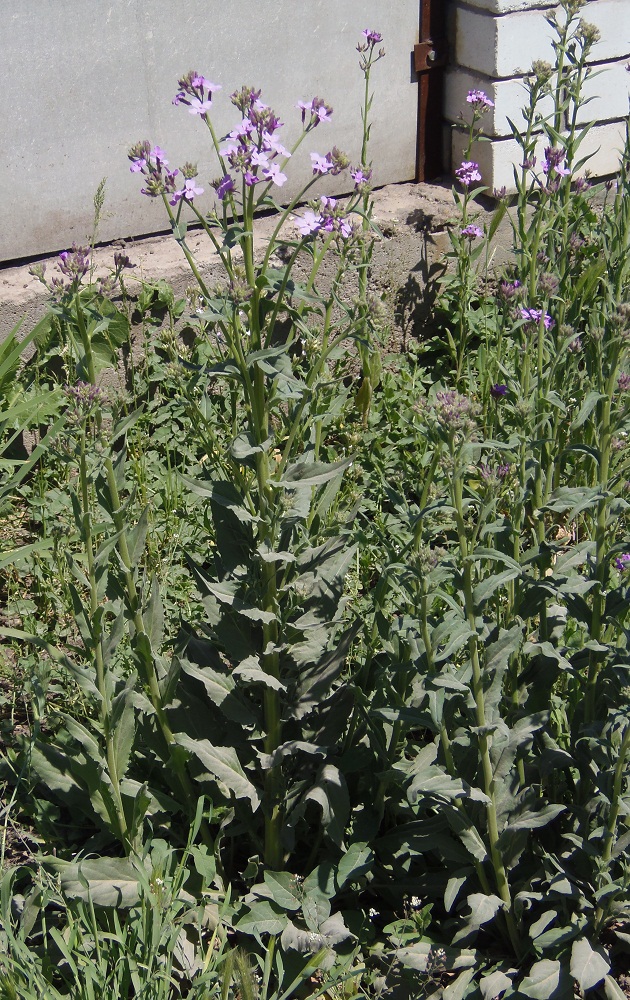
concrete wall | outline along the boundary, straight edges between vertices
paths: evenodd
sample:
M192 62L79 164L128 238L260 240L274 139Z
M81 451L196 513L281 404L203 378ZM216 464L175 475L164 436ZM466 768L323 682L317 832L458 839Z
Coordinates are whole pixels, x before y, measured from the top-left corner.
M102 241L162 231L168 227L161 202L140 196L140 176L131 174L126 154L131 144L146 138L166 149L172 167L189 160L200 164L199 183L206 188L217 173L205 126L182 107L172 106L179 76L193 68L224 87L215 97L216 127L220 136L234 127L238 114L229 101L229 93L244 84L262 87L263 97L285 121L285 145L297 137L302 123L295 102L321 96L334 108L333 121L314 130L291 167L288 195L310 176L309 150L324 153L336 144L356 160L360 149L360 112L363 84L355 48L365 27L381 31L387 54L373 72L375 92L371 154L378 185L414 178L418 85L412 70L412 50L418 36L419 0L360 0L169 0L30 0L0 5L0 87L3 109L0 136L0 198L4 220L0 232L0 261L54 252L86 239L92 231L93 197L100 179L107 176L106 215L99 234ZM347 181L332 180L328 190L343 188Z
M535 60L553 61L551 42L554 33L544 17L556 7L545 0L454 0L452 29L454 43L446 83L445 118L454 125L465 106L466 93L471 89L483 89L495 103L494 111L484 117L484 129L493 142L476 144L474 155L481 167L484 183L492 189L504 186L513 190L513 164L520 161L519 146L508 136L512 133L507 118L518 124L522 124L521 108L528 99L521 79ZM625 133L630 77L625 68L630 54L630 0L589 0L579 15L599 29L601 40L593 47L591 60L597 70L587 82L584 93L593 99L584 110L584 118L597 122L580 151L581 155L594 154L587 167L595 177L616 172ZM461 132L451 126L450 143L454 165L460 161L464 142Z

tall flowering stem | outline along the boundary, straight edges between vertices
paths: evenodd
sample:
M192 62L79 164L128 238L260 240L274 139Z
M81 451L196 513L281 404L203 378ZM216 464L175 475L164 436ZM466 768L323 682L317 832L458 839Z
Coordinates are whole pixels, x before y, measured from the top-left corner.
M142 142L130 151L131 170L145 177L144 195L161 198L175 234L199 287L202 317L207 304L212 324L221 340L221 361L233 374L233 419L235 442L246 438L248 451L245 467L236 455L227 455L225 463L252 519L254 547L247 599L255 602L261 625L256 658L268 679L261 693L263 751L269 763L263 770L264 862L274 870L283 866L284 781L280 754L273 758L283 739L283 690L281 651L286 647L287 589L283 558L272 556L280 546L286 500L282 477L306 446L319 459L322 419L317 413L319 386L331 353L349 336L355 339L366 372L365 352L367 307L359 307L342 333L334 333L334 309L350 261L359 270L360 302L367 303L371 201L369 195L370 168L366 164L370 109L369 77L371 65L384 55L377 32L365 31L359 48L366 84L363 114L362 163L352 171L355 192L346 208L332 197L320 197L301 211L295 211L322 175L336 175L349 168L348 158L336 147L325 153L310 152L312 176L286 205L278 205L273 196L288 180L284 170L306 137L331 119L332 110L320 96L297 104L303 124L297 140L287 149L279 137L282 123L253 87L242 87L229 98L240 115L237 124L223 139L218 139L211 120L214 93L221 89L195 70L181 77L174 103L206 123L221 174L212 184L218 205L207 214L198 209L198 198L202 193L195 164L172 171L162 149ZM285 380L293 363L288 347L307 331L307 317L315 299L322 304L318 349L310 354L306 372L296 365L302 388L283 397L271 364L281 350L285 367L276 371ZM215 288L209 287L186 240L186 217L190 212L204 228L223 266L229 289L220 293L226 308L217 310ZM262 254L255 253L256 213L274 207L278 220ZM329 249L337 252L338 264L329 294L325 298L317 294L316 280ZM300 298L292 268L309 255L312 261ZM351 213L361 213L361 240ZM289 226L300 235L286 239L284 229ZM304 520L307 533L312 529L313 513ZM273 257L282 248L282 269ZM260 552L271 553L271 558L258 558Z

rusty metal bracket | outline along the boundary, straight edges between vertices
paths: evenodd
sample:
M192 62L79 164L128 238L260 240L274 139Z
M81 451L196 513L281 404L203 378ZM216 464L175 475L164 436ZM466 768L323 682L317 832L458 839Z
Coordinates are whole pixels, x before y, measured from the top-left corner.
M447 62L448 58L448 43L444 40L434 41L430 38L417 43L414 47L414 66L415 72L420 73L444 66Z

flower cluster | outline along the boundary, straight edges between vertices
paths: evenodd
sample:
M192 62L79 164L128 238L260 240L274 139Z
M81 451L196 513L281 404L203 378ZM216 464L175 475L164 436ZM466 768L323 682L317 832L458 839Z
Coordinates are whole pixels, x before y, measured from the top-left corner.
M336 175L342 172L348 166L349 161L346 155L335 146L332 150L323 156L314 152L310 154L313 172L314 175L323 175L327 174Z
M463 161L460 166L460 167L455 170L455 175L462 185L467 188L471 186L474 182L478 182L482 179L479 169L479 165L472 161Z
M550 315L544 312L540 309L524 307L520 309L520 317L529 324L539 325L541 321L543 322L545 329L549 330L554 326L554 322Z
M484 113L495 106L493 101L481 90L472 90L468 92L466 99L467 103L471 105L474 111L480 114Z
M79 380L72 385L65 385L63 390L72 410L67 415L75 420L80 420L89 414L97 404L107 402L107 395L105 391L96 385Z
M618 570L622 571L630 569L630 552L626 552L628 553L624 553L614 560L614 565Z
M490 390L490 394L493 399L498 401L506 396L508 391L506 384L500 384L496 383L491 386Z
M617 383L617 387L620 392L625 392L630 390L630 374L623 373L618 376Z
M234 172L242 174L246 186L251 187L262 181L270 182L281 188L287 179L276 158L288 159L291 154L280 141L277 134L282 124L270 107L260 100L260 90L244 87L231 95L231 101L243 115L241 122L228 135L219 151L221 157L225 158ZM227 174L213 184L219 198L223 200L234 190L235 186L232 178Z
M503 300L507 302L521 294L520 290L522 286L520 280L516 279L511 282L505 280L501 281L499 288L499 295Z
M195 71L190 71L178 81L179 90L172 103L176 105L182 104L187 106L189 113L205 116L211 110L212 94L221 89L221 85L214 84Z
M479 227L473 224L470 224L460 230L460 235L469 238L472 242L472 240L483 237L483 230Z
M321 122L327 122L331 120L333 109L322 99L316 96L309 102L299 101L296 106L302 113L302 123L308 131L315 127ZM308 114L309 121L305 122Z
M357 50L361 56L359 64L363 73L374 63L385 56L385 49L381 46L375 55L376 46L382 42L382 35L378 32L372 29L366 28L361 32L365 40L357 45Z
M566 154L564 150L549 146L545 150L545 156L542 162L542 168L545 175L552 177L554 174L561 177L570 175L570 171L566 165Z
M160 146L151 147L150 143L145 140L138 143L129 150L128 157L131 161L130 172L135 173L141 172L146 179L146 186L141 189L141 193L149 197L158 197L163 194L173 194L175 190L175 179L179 171L168 171L169 162L163 150Z
M314 203L313 207L306 209L303 215L295 217L294 221L303 237L313 235L322 232L336 232L345 238L350 237L354 230L351 221L343 215L343 211L334 198L322 196L318 203Z
M73 244L71 250L60 253L58 259L58 266L60 271L65 275L70 278L72 282L78 284L83 276L89 271L90 265L89 257L90 247L83 247Z
M470 437L476 429L476 418L479 412L479 406L467 397L460 394L453 390L437 392L433 409L435 416L440 427L448 432L454 432L465 437Z
M497 485L505 480L509 476L511 469L510 464L499 464L494 467L482 462L479 467L480 474L485 481L492 485Z

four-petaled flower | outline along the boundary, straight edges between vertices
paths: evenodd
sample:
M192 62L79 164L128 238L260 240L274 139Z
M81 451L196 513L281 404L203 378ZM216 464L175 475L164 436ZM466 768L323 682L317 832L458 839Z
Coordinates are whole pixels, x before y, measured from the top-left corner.
M311 153L310 156L314 175L323 175L328 173L332 167L332 162L328 154L324 157L317 153Z
M197 186L194 178L189 178L185 180L183 189L174 192L172 199L170 199L170 204L175 207L181 199L191 202L195 197L204 193L204 188Z
M362 33L369 45L374 45L379 44L382 40L382 34L376 31L369 29L364 29Z
M500 384L496 383L491 386L490 390L490 394L493 399L497 400L501 399L507 395L508 390L506 384Z
M614 564L617 569L621 571L625 570L630 569L630 552L622 554L614 560Z
M220 200L224 200L227 196L227 195L235 190L235 185L233 180L229 175L225 175L215 186L216 194Z

